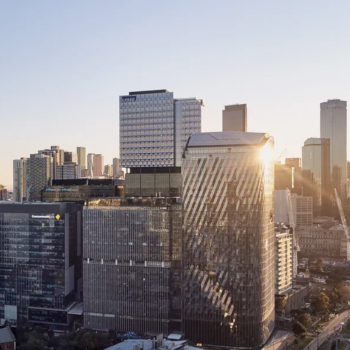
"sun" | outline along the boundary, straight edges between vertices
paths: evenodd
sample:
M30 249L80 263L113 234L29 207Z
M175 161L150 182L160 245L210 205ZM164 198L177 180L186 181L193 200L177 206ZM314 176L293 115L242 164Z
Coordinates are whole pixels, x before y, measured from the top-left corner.
M265 165L269 164L273 159L274 157L273 150L269 144L265 144L262 148L261 150L260 157L262 161L263 161Z

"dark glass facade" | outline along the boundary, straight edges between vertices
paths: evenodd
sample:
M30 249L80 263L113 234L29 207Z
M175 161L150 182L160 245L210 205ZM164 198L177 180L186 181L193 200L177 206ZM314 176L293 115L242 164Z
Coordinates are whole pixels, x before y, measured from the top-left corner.
M183 166L183 296L182 318L184 335L192 341L210 345L241 348L259 348L267 341L274 327L275 238L274 234L273 203L274 176L273 171L273 139L264 134L244 133L205 133L191 136L185 151Z
M71 186L53 186L45 188L41 193L42 201L45 202L78 202L82 204L90 198L111 197L120 196L124 196L124 186L108 185L73 185Z
M130 172L125 175L125 196L130 197L172 197L176 197L181 196L181 190L182 184L181 171L181 167L155 167L153 168L130 168Z
M53 204L49 203L21 204L0 204L0 318L2 322L8 321L14 325L29 322L45 324L53 328L61 326L68 327L71 320L67 312L75 299L75 294L82 283L81 236L81 206L71 203L63 203Z
M96 329L113 329L119 331L132 331L140 333L168 333L181 327L181 205L175 198L149 198L135 199L126 198L122 199L103 199L89 200L83 211L83 264L84 286L84 326Z

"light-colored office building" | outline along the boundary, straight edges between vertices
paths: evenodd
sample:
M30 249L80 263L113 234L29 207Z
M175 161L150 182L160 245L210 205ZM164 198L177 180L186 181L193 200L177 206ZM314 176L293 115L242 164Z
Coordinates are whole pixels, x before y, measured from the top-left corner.
M337 188L338 192L343 198L346 197L347 189L346 183L347 175L347 102L335 99L320 104L321 138L326 138L330 139L330 167L332 183L332 187Z
M87 167L88 173L90 177L93 177L93 173L94 159L94 154L91 153L87 155Z
M108 164L104 166L104 175L108 176L109 177L113 177L113 166L110 164Z
M300 196L296 194L291 194L291 198L294 218L294 222L297 227L304 226L312 226L313 224L313 197L310 197Z
M84 147L77 147L77 160L78 164L81 168L82 169L86 169L86 148Z
M181 99L175 99L173 93L166 90L155 90L149 91L130 92L128 96L120 96L120 154L122 167L128 168L151 167L168 167L181 166L182 157L181 159L182 152L189 135L201 131L201 109L203 105L203 101L195 98Z
M222 112L222 129L225 133L225 131L240 131L247 132L247 104L237 104L235 105L231 105L225 106L225 108Z
M113 158L113 177L115 178L119 178L122 174L122 168L120 163L120 159L118 158Z
M26 172L27 160L26 158L22 158L13 161L13 201L16 202L23 202L23 198L26 198Z
M190 340L216 346L254 348L260 348L269 338L274 328L275 312L275 244L273 196L274 180L273 138L264 133L230 132L193 133L186 145L182 167L183 189L183 293L183 331Z
M29 201L41 201L41 192L46 186L51 185L50 177L52 173L51 171L52 167L53 160L52 156L43 154L31 154L29 159L27 159L26 176L27 182L26 186L27 192L27 196L26 196Z
M104 156L100 154L95 154L93 160L93 176L95 177L99 176L103 176L104 172Z

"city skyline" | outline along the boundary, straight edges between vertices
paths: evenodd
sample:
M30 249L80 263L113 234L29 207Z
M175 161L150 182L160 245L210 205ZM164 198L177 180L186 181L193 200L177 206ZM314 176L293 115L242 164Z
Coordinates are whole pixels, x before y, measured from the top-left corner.
M12 189L12 160L34 153L44 145L58 144L64 149L74 151L77 144L99 152L109 159L119 156L118 97L129 91L167 88L178 96L198 96L206 102L202 119L202 131L220 131L222 111L225 105L245 102L248 107L248 131L264 131L274 136L276 157L287 147L284 157L301 157L302 144L308 137L319 137L319 104L333 98L349 100L350 90L346 85L350 75L347 66L350 54L344 43L349 41L350 31L346 17L350 4L332 6L325 2L314 1L302 4L303 12L296 3L282 5L274 1L268 5L255 2L253 10L249 4L226 3L221 6L196 2L186 5L186 15L180 5L172 10L172 16L168 16L169 5L158 6L156 1L148 7L139 2L137 6L106 1L105 6L97 8L92 1L69 3L69 12L64 4L37 2L33 4L0 4L0 26L6 34L2 41L2 57L0 90L3 97L0 109L0 119L5 130L0 141L0 183ZM139 34L139 28L143 28L146 40L136 43L129 39ZM323 26L330 18L336 18L332 26ZM177 19L179 15L184 23L180 29ZM239 17L232 21L233 12L241 13ZM160 25L168 29L159 33Z

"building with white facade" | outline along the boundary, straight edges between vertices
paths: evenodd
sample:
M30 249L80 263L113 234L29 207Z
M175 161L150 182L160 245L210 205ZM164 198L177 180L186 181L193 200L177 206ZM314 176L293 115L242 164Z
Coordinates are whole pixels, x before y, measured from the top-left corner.
M175 99L173 93L166 90L152 90L148 91L131 92L126 96L120 96L120 154L122 167L128 168L151 167L168 167L181 166L181 157L183 149L188 138L191 134L201 131L201 109L203 105L203 101L195 98L179 99Z
M26 166L27 160L26 158L22 158L13 161L13 201L16 202L21 202L24 200L22 199L26 197Z
M278 224L275 228L276 240L275 239L276 251L276 277L275 294L282 294L292 289L293 261L293 236L289 228L282 224Z
M346 189L347 169L347 102L335 99L320 104L320 120L321 132L320 134L321 138L326 138L330 139L330 168L332 179L332 187L337 188L338 192L343 198L346 197L347 187Z

